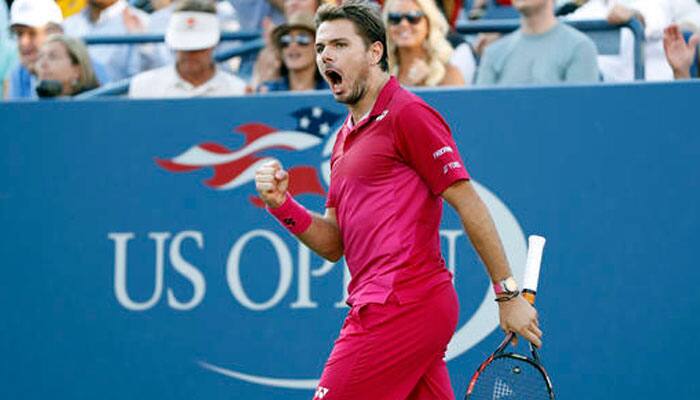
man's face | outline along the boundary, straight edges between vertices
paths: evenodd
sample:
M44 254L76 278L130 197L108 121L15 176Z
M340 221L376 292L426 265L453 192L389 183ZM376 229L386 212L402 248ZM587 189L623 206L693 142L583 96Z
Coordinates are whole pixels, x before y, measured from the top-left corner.
M512 3L514 8L522 15L526 17L539 13L543 8L548 7L552 7L548 0L513 0Z
M213 62L212 58L213 52L213 48L190 51L176 51L176 62L178 71L184 75L197 75L206 72L211 66Z
M39 55L39 50L43 44L47 36L46 28L44 27L38 28L21 25L14 25L10 28L15 38L16 36L21 64L32 72L34 72L34 67Z
M316 62L320 72L329 85L336 101L349 105L353 105L363 98L367 90L366 82L372 62L371 54L350 20L341 19L323 22L319 27L316 34Z

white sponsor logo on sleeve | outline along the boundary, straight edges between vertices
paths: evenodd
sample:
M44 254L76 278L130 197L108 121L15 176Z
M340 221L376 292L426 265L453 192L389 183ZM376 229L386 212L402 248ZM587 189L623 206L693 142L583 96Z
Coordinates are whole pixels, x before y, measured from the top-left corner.
M443 174L447 174L450 170L458 169L461 168L461 164L459 162L455 161L444 165L443 168Z
M453 151L451 147L447 146L444 147L438 150L433 153L433 158L436 159L447 153L452 153Z

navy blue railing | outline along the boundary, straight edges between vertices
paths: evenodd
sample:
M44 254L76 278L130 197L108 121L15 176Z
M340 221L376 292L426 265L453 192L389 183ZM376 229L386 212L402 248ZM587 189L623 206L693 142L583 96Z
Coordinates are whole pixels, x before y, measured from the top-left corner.
M82 39L87 45L122 44L139 44L164 42L164 34L134 34L132 35L91 35L82 37ZM258 31L240 31L236 32L221 32L221 41L238 41L236 40L246 41L260 38L262 32Z
M122 80L106 84L98 88L81 94L74 97L76 99L88 99L96 97L109 96L118 96L128 93L131 78L127 78ZM217 52L214 56L215 62L222 62L234 57L241 56L257 52L264 47L264 41L258 37L258 39L250 40L233 48ZM112 44L121 43L125 43L116 41L117 37ZM146 43L144 42L131 42L134 43ZM99 42L103 44L106 42Z

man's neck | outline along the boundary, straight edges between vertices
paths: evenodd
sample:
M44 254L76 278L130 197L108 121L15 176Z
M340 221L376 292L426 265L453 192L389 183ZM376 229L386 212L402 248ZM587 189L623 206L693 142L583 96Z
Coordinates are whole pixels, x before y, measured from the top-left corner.
M202 85L212 79L216 72L216 68L214 64L211 64L210 68L207 69L201 73L188 75L182 74L176 64L176 68L177 72L181 79L191 84L192 86L197 87Z
M108 8L112 6L118 2L116 1L111 4L110 5L103 8L98 8L97 6L91 5L88 6L88 15L91 22L94 23L98 21L101 14L103 12Z
M521 16L521 28L523 33L528 34L541 34L546 32L553 28L557 24L557 20L551 9L545 7L529 16Z
M374 105L379 94L390 78L390 75L384 71L379 70L372 73L371 71L368 78L368 84L366 93L356 104L348 106L355 124L359 122L364 115L368 114Z
M313 64L308 67L303 69L295 70L290 70L288 78L289 80L289 89L295 91L312 90L316 88L315 76L316 70L316 66Z

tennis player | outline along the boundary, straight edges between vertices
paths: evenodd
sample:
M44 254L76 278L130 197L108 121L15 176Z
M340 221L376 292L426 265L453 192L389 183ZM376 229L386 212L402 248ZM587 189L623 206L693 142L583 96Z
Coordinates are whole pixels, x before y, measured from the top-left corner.
M348 289L350 310L323 371L314 399L333 400L455 399L443 356L458 322L458 302L449 272L440 253L439 228L443 198L456 210L470 239L484 263L496 289L502 329L519 334L539 347L542 333L538 327L536 311L519 295L493 222L485 206L472 186L447 124L439 114L418 97L400 87L396 79L388 74L385 29L378 11L366 2L347 1L340 5L325 5L316 14L317 35L315 44L318 68L327 81L336 100L349 106L349 114L338 134L331 159L331 179L325 215L312 214L287 193L289 176L278 161L267 163L256 172L256 187L269 212L306 245L324 258L335 262L344 255L352 276Z

